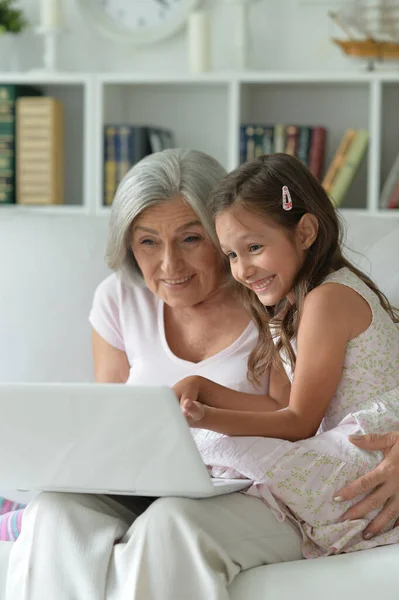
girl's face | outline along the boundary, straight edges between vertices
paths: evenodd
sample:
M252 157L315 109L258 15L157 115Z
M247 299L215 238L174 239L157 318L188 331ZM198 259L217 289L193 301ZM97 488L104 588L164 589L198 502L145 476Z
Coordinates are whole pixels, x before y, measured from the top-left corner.
M254 291L264 306L273 306L286 297L292 304L294 300L293 288L296 277L304 262L306 249L310 247L318 233L313 231L314 219L304 219L312 215L305 215L298 224L295 233L291 233L242 207L238 206L224 212L216 218L216 230L223 252L228 256L233 277L239 282Z

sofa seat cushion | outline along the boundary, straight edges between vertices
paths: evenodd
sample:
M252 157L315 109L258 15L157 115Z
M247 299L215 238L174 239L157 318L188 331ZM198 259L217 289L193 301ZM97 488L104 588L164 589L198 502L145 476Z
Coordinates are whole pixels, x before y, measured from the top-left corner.
M305 600L391 600L399 596L399 544L364 551L308 560L303 560L253 568L239 575L230 587L231 600L295 600L299 598Z

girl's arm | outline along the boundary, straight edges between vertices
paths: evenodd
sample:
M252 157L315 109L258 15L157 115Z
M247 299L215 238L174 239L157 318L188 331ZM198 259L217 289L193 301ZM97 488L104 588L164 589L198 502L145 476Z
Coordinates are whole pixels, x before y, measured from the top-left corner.
M245 404L245 395L224 388L206 380L199 380L198 396L194 398L192 393L179 395L184 410L184 403L192 404L197 398L205 404L202 417L191 422L191 426L205 428L228 435L276 437L293 441L310 437L315 434L334 395L341 378L347 344L353 336L359 321L358 315L364 310L365 301L355 292L349 288L335 284L326 284L313 290L306 298L297 337L297 361L288 406L274 412L240 410ZM233 398L238 405L237 410L216 408L214 400L216 396L227 405ZM238 395L243 399L240 403ZM186 412L190 419L190 411Z
M270 370L268 395L262 395L239 392L223 386L205 378L198 376L190 376L178 382L173 388L176 394L181 401L186 398L197 399L205 405L218 409L235 411L257 412L255 413L275 411L288 406L291 386L290 382L282 366L277 369L273 367Z

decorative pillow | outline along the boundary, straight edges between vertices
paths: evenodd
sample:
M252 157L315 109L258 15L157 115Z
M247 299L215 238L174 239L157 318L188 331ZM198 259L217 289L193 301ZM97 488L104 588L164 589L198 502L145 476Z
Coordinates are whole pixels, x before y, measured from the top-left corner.
M21 529L22 517L24 509L26 505L1 497L0 498L0 541L15 541L19 536Z

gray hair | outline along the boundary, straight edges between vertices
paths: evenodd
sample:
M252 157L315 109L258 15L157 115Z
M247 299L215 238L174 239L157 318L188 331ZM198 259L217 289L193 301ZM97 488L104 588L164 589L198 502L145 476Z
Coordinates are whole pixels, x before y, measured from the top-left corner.
M226 174L226 170L212 157L200 151L178 148L165 150L147 156L131 168L119 184L111 210L107 248L107 263L109 268L117 272L128 282L143 283L142 276L130 246L130 233L133 220L147 208L181 195L198 216L207 234L213 243L218 247L218 242L208 203L210 193Z

